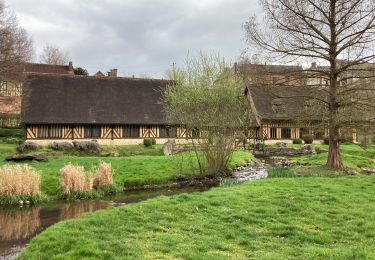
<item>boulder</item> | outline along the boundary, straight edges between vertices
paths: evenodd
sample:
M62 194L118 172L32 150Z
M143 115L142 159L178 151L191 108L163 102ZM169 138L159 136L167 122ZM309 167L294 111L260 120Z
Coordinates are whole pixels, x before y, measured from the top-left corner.
M360 169L365 173L369 175L375 175L375 168L372 168L364 167Z
M26 155L22 154L14 154L16 155L12 155L5 158L6 161L17 161L15 162L24 161L48 161L48 159L46 155L44 154L30 154Z
M27 151L36 150L40 149L41 147L38 143L27 141L24 142L17 147L17 151L22 153Z
M163 151L164 155L168 156L173 154L175 146L176 146L176 143L174 139L170 139L165 143L164 143L163 147Z
M280 142L276 143L276 146L279 147L284 148L288 147L288 144L285 142Z

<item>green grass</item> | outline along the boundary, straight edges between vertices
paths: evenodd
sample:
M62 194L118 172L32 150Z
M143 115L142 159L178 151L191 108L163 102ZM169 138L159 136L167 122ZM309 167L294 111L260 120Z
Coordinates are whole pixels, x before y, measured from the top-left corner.
M59 170L65 165L69 163L84 166L87 171L98 166L101 161L111 163L114 173L114 183L116 187L141 186L139 185L170 183L182 179L194 178L198 175L196 164L189 161L194 158L192 153L183 153L172 156L156 155L160 147L156 146L153 148L143 148L136 145L134 146L117 147L125 154L129 154L135 151L139 153L143 150L145 155L114 157L76 156L52 156L48 158L48 162L30 162L29 164L41 173L41 188L43 193L49 196L55 196L60 195L59 183L60 175ZM235 164L240 164L253 158L252 154L242 151L236 151L230 163L230 167L234 168ZM14 152L15 146L8 144L0 144L0 166L6 163L4 160L5 156Z
M53 226L34 238L20 258L27 259L197 259L375 259L375 176L348 176L331 178L320 177L300 178L282 178L268 179L227 187L216 188L206 192L159 198L85 215L80 219L65 221Z
M345 167L353 168L370 167L375 167L375 145L371 145L366 151L358 145L354 144L342 144L341 147L342 157ZM313 166L320 165L325 165L327 158L327 153L321 153L314 155L309 155L297 157L293 157L292 160L300 164L305 165L309 165ZM328 149L328 145L316 145L316 147L321 148Z

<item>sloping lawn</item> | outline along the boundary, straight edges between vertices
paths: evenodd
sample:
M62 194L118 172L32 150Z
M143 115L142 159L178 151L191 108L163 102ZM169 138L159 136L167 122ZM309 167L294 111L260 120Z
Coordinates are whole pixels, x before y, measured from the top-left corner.
M143 148L143 146L136 145L132 146L117 147L124 156L118 157L104 157L82 156L61 156L49 157L47 162L34 162L28 163L42 174L42 192L50 196L59 194L60 169L65 165L69 163L84 166L87 171L98 166L101 161L111 163L114 173L114 183L118 186L122 187L127 186L134 186L148 184L156 184L173 182L182 179L187 179L197 176L198 173L196 164L190 161L195 159L193 154L185 153L169 156L160 155L160 147L150 148ZM236 150L231 161L230 166L243 163L254 158L250 153ZM14 153L15 145L0 144L0 166L6 163L4 160L5 156ZM143 154L147 155L125 156L131 154Z
M234 186L227 188L216 188L207 192L159 198L85 215L80 219L66 221L52 226L32 240L20 259L145 259L250 259L375 259L375 177L367 176L329 178L319 177L303 178L287 178L267 179Z
M355 168L368 167L375 167L375 145L371 145L366 151L358 145L354 144L342 144L341 147L342 157L345 167ZM321 154L303 156L297 157L293 157L292 160L301 164L306 165L325 165L327 158L327 153L319 153ZM316 145L316 147L321 148L328 150L328 145Z

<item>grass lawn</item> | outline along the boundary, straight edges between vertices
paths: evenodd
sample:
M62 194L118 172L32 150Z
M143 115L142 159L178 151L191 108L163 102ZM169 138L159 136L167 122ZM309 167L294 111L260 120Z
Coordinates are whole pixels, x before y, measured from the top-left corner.
M197 169L189 163L189 153L185 153L172 156L165 156L160 153L161 147L146 148L142 145L133 145L135 146L111 147L102 147L105 152L116 148L122 156L118 157L71 156L52 156L48 158L48 162L34 162L28 163L41 173L42 178L42 192L49 196L53 196L59 194L59 183L60 175L59 170L65 165L69 163L85 166L86 171L98 166L101 161L111 163L115 173L114 178L114 184L118 186L134 186L138 185L168 183L181 179L185 179L197 176ZM240 151L236 151L230 163L232 167L236 164L240 164L253 158L251 154ZM4 144L0 144L0 165L5 164L4 157L15 152L15 145ZM135 154L144 154L142 155L133 155Z
M227 187L215 188L207 192L159 198L85 215L80 219L66 221L53 226L34 238L20 258L25 259L118 259L128 258L149 259L271 259L375 259L375 176L348 176L331 178L320 177L300 178L273 178Z
M345 167L353 168L370 167L375 167L375 145L370 145L366 151L358 145L354 144L342 144L341 147L342 157ZM327 153L320 153L320 154L295 157L292 158L292 160L298 163L305 165L310 165L314 166L321 165L325 165L327 158ZM315 145L315 147L328 150L328 145Z

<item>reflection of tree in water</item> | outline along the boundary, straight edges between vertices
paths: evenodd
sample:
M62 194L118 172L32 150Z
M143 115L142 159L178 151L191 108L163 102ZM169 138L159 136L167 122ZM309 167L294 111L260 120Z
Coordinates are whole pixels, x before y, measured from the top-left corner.
M20 211L9 211L11 212L0 211L0 225L1 229L0 236L0 240L12 240L23 239L27 238L31 236L36 232L40 225L39 212L39 208L33 208L29 209Z
M101 209L108 208L111 204L107 201L89 201L91 202L87 202L69 203L65 204L60 207L60 220L65 219L76 218L80 217L83 213L88 212L92 212Z

